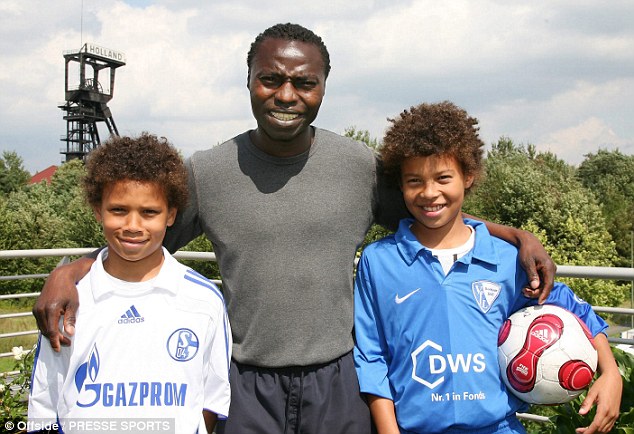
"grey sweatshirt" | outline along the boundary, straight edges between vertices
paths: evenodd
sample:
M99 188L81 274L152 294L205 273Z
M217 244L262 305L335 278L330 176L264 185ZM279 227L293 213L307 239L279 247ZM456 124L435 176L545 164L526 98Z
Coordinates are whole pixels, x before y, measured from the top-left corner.
M208 150L195 153L187 162L191 195L189 208L182 212L166 238L165 244L172 252L203 232L213 244L223 281L222 287L234 338L233 356L238 362L263 367L303 366L327 362L349 352L353 346L353 263L356 251L371 224L376 221L394 226L405 213L400 192L377 183L377 162L374 152L363 144L322 129L316 129L314 142L309 151L296 157L279 158L263 153L252 144L247 132Z

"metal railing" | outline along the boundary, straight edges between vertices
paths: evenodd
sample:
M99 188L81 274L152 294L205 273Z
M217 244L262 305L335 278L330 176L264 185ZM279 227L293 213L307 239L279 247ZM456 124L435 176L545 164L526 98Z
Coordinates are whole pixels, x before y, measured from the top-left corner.
M562 265L557 268L557 277L621 280L634 282L634 268L608 267L569 266ZM60 249L9 250L0 251L0 259L11 259L53 257L62 257L60 264L68 262L70 257L77 256L83 256L96 250L96 248L68 248ZM173 255L178 259L193 260L216 261L215 253L211 252L178 251ZM634 309L613 307L593 306L593 310L598 313L612 313L630 315L634 318ZM0 276L0 281L7 280L46 278L49 274L31 274L33 275ZM19 332L5 333L0 333L0 339L12 337L37 334L37 329ZM39 293L0 295L0 299L37 297ZM609 341L614 344L621 344L634 345L634 339L624 339L610 336ZM24 317L31 316L30 312L1 314L0 319ZM0 353L0 357L8 357L13 353ZM222 281L214 280L216 284L220 285Z
M31 258L54 257L61 257L59 264L66 263L70 261L69 257L86 255L96 250L96 248L66 248L64 249L43 249L21 250L8 250L0 251L0 259L18 259ZM201 252L179 251L173 255L178 259L216 261L214 252ZM49 277L48 273L41 274L18 275L12 276L0 276L0 282L4 281L34 279L43 279ZM10 338L22 336L37 335L38 329L16 332L0 333L0 339ZM32 293L10 294L0 295L0 300L30 298L35 298L39 296L39 292ZM17 312L13 313L0 314L0 320L5 319L25 317L32 317L32 312ZM11 352L0 353L0 358L11 357L15 355ZM221 285L221 280L212 280L216 285Z
M556 276L562 277L632 281L633 287L633 300L634 298L634 268L610 267L566 266L558 266ZM81 256L92 252L97 248L70 248L68 249L45 249L0 251L0 259L11 259L49 257L62 257L60 263L67 263L70 256ZM216 257L213 252L201 252L179 251L174 254L177 259L215 261ZM595 312L613 313L631 315L634 319L634 308L624 308L593 306ZM11 280L46 278L49 274L33 274L31 275L7 276L0 276L0 281ZM517 416L521 419L543 423L549 421L548 417L526 413L518 413ZM5 333L0 334L0 339L12 337L38 334L37 329L19 332ZM37 297L39 292L34 293L0 295L0 299ZM0 319L17 318L31 316L31 312L20 312L16 313L1 314ZM634 345L634 339L628 339L609 337L608 342L616 344ZM0 357L11 357L13 352L0 353ZM216 284L220 285L222 281L214 280Z

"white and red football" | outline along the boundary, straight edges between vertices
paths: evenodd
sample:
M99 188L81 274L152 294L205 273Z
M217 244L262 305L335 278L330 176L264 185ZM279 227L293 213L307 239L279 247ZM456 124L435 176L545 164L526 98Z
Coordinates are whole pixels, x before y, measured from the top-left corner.
M566 309L552 305L540 305L521 309L510 316L501 327L498 338L498 358L503 380L510 391L525 402L536 404L559 404L572 400L588 387L592 381L596 370L598 357L591 334L583 321Z

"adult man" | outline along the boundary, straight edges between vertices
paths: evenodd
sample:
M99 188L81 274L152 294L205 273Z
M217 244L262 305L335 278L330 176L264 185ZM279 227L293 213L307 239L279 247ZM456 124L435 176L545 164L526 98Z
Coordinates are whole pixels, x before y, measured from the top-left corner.
M405 211L399 191L384 186L372 150L359 143L311 126L320 108L330 67L329 55L320 37L296 24L279 24L268 29L257 37L248 53L248 87L257 128L216 147L194 154L188 162L192 203L170 231L165 245L173 251L204 231L214 246L223 279L223 288L234 338L233 361L231 372L232 398L229 418L220 433L369 433L370 418L366 403L361 399L352 359L352 266L355 252L372 222L394 226ZM82 266L54 271L35 309L39 325L57 346L60 335L55 332L56 313L64 309L72 321L76 306L56 298L48 288L66 288ZM546 286L552 285L554 266L543 250L528 233L511 234L512 241L523 236L542 257L536 261L547 273ZM531 270L537 279L534 262Z

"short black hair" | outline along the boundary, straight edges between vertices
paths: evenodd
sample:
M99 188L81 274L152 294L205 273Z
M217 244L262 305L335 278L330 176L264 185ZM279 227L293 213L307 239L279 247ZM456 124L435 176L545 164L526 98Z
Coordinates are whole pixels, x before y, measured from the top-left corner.
M247 57L248 74L247 83L250 78L250 74L252 62L262 42L267 39L281 39L289 41L296 41L308 43L317 46L321 54L324 65L324 69L325 77L327 78L331 69L329 53L322 39L312 31L298 24L289 23L283 24L280 23L268 28L259 34L251 45Z

